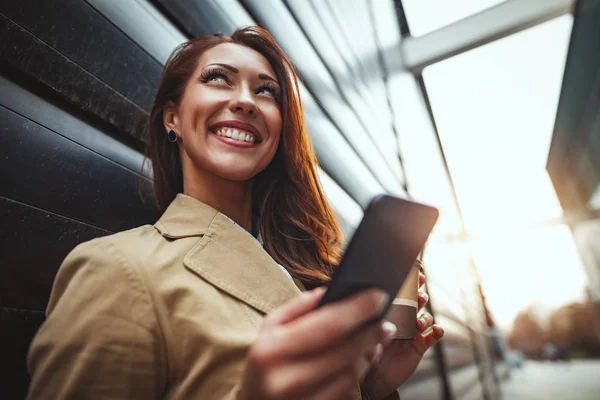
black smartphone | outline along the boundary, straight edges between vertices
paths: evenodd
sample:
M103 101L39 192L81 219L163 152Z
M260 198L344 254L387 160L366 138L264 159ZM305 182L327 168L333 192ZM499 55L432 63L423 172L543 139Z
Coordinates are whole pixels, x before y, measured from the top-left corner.
M365 211L363 218L351 239L334 274L326 292L320 302L320 306L346 298L368 288L380 288L390 295L389 304L379 317L385 316L436 223L439 213L436 208L411 201L387 195L379 195L372 199Z

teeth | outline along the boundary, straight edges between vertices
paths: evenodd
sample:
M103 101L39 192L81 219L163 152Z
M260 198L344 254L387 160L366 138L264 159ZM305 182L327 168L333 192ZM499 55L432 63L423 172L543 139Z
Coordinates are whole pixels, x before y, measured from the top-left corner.
M231 129L223 128L216 131L215 133L219 136L227 137L236 140L253 143L257 140L254 135L250 133L242 131L238 131L237 129Z

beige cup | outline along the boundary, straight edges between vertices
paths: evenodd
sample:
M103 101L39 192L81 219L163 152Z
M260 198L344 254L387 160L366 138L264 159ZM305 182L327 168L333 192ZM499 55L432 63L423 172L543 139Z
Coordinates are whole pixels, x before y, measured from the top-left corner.
M416 321L418 308L418 296L419 274L421 265L419 260L412 267L394 301L386 317L386 319L394 323L398 329L394 339L415 339L417 331Z

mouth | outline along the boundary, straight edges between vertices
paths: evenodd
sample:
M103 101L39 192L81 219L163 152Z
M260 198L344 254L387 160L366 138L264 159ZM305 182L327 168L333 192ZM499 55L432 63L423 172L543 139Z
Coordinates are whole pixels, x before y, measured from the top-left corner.
M253 125L238 121L233 120L229 121L221 121L210 126L209 127L209 132L217 137L221 141L226 143L243 147L252 147L256 146L262 142L262 137L257 129Z
M215 131L209 131L213 134L225 139L229 139L232 141L240 142L243 143L256 144L260 143L257 140L255 135L246 131L236 129L226 128L221 128Z

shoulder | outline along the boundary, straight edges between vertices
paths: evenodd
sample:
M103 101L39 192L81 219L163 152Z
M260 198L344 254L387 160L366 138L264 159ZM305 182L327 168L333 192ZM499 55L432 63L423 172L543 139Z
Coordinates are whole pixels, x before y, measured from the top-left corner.
M136 393L141 398L154 398L158 396L153 391L165 382L166 360L163 348L163 337L161 327L157 321L154 306L145 282L129 259L127 248L149 232L150 225L92 240L81 244L71 251L62 264L55 279L46 313L46 319L33 340L29 350L28 363L32 379L30 390L31 398L94 397L103 396L121 397L126 393Z
M146 252L161 241L162 237L152 225L144 225L133 229L116 233L106 236L99 237L82 243L76 246L66 257L61 268L66 264L76 261L77 266L82 263L103 264L108 262L112 264L127 263L137 258L138 253L142 253Z
M137 290L144 291L137 265L139 264L137 253L143 252L145 242L150 247L152 241L161 238L152 225L145 225L137 228L98 238L79 244L66 256L59 269L54 282L50 303L50 307L55 297L67 290L68 286L81 286L107 289L112 287L116 289L122 286L130 293Z
M152 225L144 225L128 230L119 232L109 235L96 238L82 243L75 247L72 252L81 253L90 252L92 253L110 248L115 249L120 249L123 251L133 251L145 241L162 237Z

